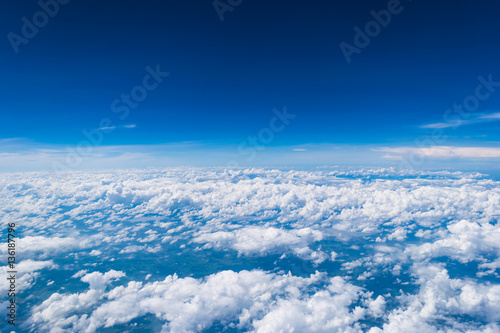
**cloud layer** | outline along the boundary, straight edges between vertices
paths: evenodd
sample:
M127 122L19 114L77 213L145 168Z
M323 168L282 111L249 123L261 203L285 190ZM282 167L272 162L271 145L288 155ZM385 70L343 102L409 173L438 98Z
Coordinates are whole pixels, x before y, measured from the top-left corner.
M500 189L497 182L481 174L453 172L398 172L392 169L364 169L356 170L320 169L313 171L262 169L179 168L88 172L2 174L0 178L0 212L3 221L15 221L19 226L19 288L28 310L22 320L22 330L37 332L58 332L62 330L94 332L106 327L124 330L137 329L170 332L199 332L211 328L261 332L299 331L316 332L497 332L500 309L499 269L500 265L499 227ZM6 263L6 249L1 247L0 255Z

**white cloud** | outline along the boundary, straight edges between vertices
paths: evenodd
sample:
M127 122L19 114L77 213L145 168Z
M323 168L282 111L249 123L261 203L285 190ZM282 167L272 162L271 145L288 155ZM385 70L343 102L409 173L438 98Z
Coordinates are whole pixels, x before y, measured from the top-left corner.
M17 276L16 285L17 291L20 291L31 288L34 282L34 279L39 275L37 271L44 269L53 269L57 267L52 260L42 261L36 261L28 259L29 260L24 260L15 265L15 269L18 273ZM9 283L5 277L8 276L8 271L11 270L8 266L2 266L0 269L1 274L4 278L0 281L0 292L6 295L9 288Z
M375 329L369 332L434 332L438 331L433 325L436 320L447 320L450 332L472 332L474 327L471 323L455 321L451 318L468 315L491 323L480 327L478 331L487 332L497 332L500 328L496 323L500 320L500 285L479 284L472 281L457 279L450 279L447 270L437 266L421 266L417 265L415 269L415 275L419 278L420 290L416 295L402 295L403 306L392 311L388 316L388 322L383 325L383 330Z
M380 151L404 155L415 154L433 158L486 158L500 158L500 148L494 147L464 147L442 146L434 146L432 147L421 148L415 147L379 148L376 150ZM393 159L395 157L391 155L388 155L387 158Z
M70 294L64 294L54 293L40 305L36 306L32 309L32 315L27 324L38 323L43 323L39 327L39 331L46 331L55 332L73 322L76 319L74 315L68 318L65 317L81 311L85 311L95 305L103 297L106 286L113 281L126 275L122 272L112 270L104 274L97 272L90 273L85 275L80 279L84 282L89 283L90 289L84 293ZM88 331L87 328L80 327L79 331ZM84 315L81 319L81 323L86 316Z
M490 120L500 120L500 114L498 111L497 113L485 114L481 115L480 117L481 119Z
M75 331L94 332L103 327L109 327L121 323L126 323L140 316L151 313L165 322L163 332L194 332L209 328L215 321L232 322L240 328L253 329L257 332L277 332L283 329L312 332L334 332L361 331L358 321L373 316L380 316L385 305L383 298L371 299L370 294L338 277L328 279L322 274L317 273L307 278L296 277L291 275L279 275L256 270L239 272L223 271L202 279L184 278L169 276L162 281L145 284L133 281L104 293L104 288L111 280L123 276L120 272L96 273L87 274L81 280L90 283L90 289L85 293L61 295L57 294L53 295L40 306L36 307L31 318L32 323L38 324L42 331L50 329L54 331L68 329ZM94 308L89 315L74 315L90 307ZM325 289L317 289L316 284L321 281L327 282ZM103 298L104 302L97 305L98 298Z
M90 253L90 255L95 256L99 256L103 253L101 251L97 250L92 250Z
M493 254L500 256L500 229L497 227L488 223L480 224L473 222L463 220L447 226L448 232L445 236L433 242L425 243L421 245L409 245L405 251L415 260L444 256L450 257L462 262L469 262L473 260L478 260L482 254L486 255Z
M454 119L450 121L444 122L440 122L427 124L420 126L420 128L439 129L447 128L456 127L475 124L500 120L500 113L486 113L473 115L469 115L470 119Z
M192 242L199 243L206 243L205 248L215 247L221 249L226 249L230 248L236 250L239 254L252 255L265 255L269 253L285 253L290 252L301 258L309 260L313 260L318 263L324 261L327 257L326 253L314 251L309 248L309 244L322 240L324 238L322 232L308 228L287 230L270 227L247 227L232 231L219 231L211 233L204 233L194 238Z
M24 233L19 240L19 251L35 270L26 273L24 288L45 288L48 280L61 288L65 283L45 273L60 264L61 276L72 275L90 284L90 289L71 283L71 293L57 293L45 299L32 300L31 322L39 332L62 329L79 331L94 330L134 320L150 312L166 324L165 331L198 331L215 323L225 326L238 325L245 330L272 332L288 325L299 331L368 331L364 324L376 316L383 330L393 332L418 330L422 332L453 331L495 331L498 311L498 289L486 280L497 277L500 253L499 240L500 183L477 173L402 171L387 169L340 170L329 168L308 171L265 169L175 168L164 169L70 172L57 175L45 172L0 174L0 213L3 221L19 221ZM252 265L256 262L274 265L275 271L230 272L223 261L201 268L207 277L195 279L180 271L181 278L171 275L162 281L146 282L164 278L153 263L158 260L195 263L190 261L202 254L194 248L211 248L232 259L239 253L238 263ZM281 255L296 257L291 260L324 272L310 277L286 275L293 268L284 264L288 259L275 260ZM131 283L120 280L110 285L124 273L86 273L93 270L108 271L118 263ZM467 265L472 270L467 278L463 271L446 272L448 265ZM136 272L136 265L143 256L153 259ZM391 284L390 291L379 297L379 286ZM89 254L111 256L110 260L95 260ZM37 266L41 257L50 259ZM44 277L43 282L35 284L37 277ZM5 259L5 247L0 252ZM438 267L437 261L447 262Z
M83 276L87 274L88 270L81 270L79 271L72 276L72 278L78 278Z
M38 277L41 275L41 270L48 269L56 269L58 266L51 260L44 261L24 260L16 264L15 268L16 274L15 273L16 278L14 284L14 290L12 290L16 296L16 301L19 301L23 295L27 295L24 292L34 286ZM7 298L8 292L11 288L9 278L11 274L7 272L12 270L7 266L2 266L0 269L0 276L2 277L0 280L0 292L4 297L5 302L0 302L0 315L6 319L8 302Z
M456 120L452 122L441 122L428 124L420 126L420 128L429 129L439 129L455 127L456 127L473 123L471 121L463 120Z
M127 125L121 125L117 126L103 127L97 128L100 130L105 130L103 131L110 130L111 130L123 128L130 129L135 128L138 126L134 124L129 124Z

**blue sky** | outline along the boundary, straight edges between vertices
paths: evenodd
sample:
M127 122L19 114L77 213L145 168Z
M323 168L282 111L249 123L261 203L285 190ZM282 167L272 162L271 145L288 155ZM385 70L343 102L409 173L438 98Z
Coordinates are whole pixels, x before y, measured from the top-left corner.
M73 1L59 5L58 12L39 28L35 36L13 48L11 32L22 37L23 17L31 22L41 8L38 3L24 1L5 4L1 14L2 44L0 115L3 119L0 137L2 158L1 169L7 171L9 163L29 163L31 169L44 168L48 160L87 139L81 132L113 127L87 157L94 158L105 150L121 155L138 151L156 159L153 164L166 164L225 165L233 159L240 164L275 164L278 159L286 164L367 164L394 165L397 157L418 147L415 140L427 140L435 129L442 129L447 138L431 146L456 147L444 158L434 151L424 153L429 159L440 158L439 166L454 166L458 161L494 165L498 162L500 88L484 87L479 90L484 97L473 111L443 118L449 108L476 94L480 76L487 81L500 82L499 48L496 38L500 31L499 6L494 0L477 3L461 1L451 5L426 1L401 1L390 22L347 62L339 45L344 42L354 45L355 26L364 31L366 24L375 19L370 11L386 10L390 1L272 1L244 1L224 13L222 22L211 1L147 1ZM123 120L110 104L143 83L148 67L169 73ZM257 148L248 137L257 137L276 115L273 109L281 110L297 116ZM464 152L460 147L487 148L479 154ZM112 122L110 126L100 126L105 117ZM245 149L249 147L259 154L256 158ZM23 152L27 152L19 160L12 156ZM122 161L118 165L136 166Z

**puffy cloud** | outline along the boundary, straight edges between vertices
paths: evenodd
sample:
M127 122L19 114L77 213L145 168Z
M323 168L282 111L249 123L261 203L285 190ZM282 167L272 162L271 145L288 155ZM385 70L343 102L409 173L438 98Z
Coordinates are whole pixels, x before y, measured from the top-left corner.
M255 169L162 169L51 173L13 173L0 175L0 214L2 221L16 221L21 229L17 246L26 270L19 280L23 289L37 288L37 295L44 295L50 280L67 293L55 293L45 299L29 298L30 330L39 332L64 330L89 331L137 321L144 315L153 314L165 324L164 331L200 331L213 325L265 332L293 329L297 331L355 332L368 330L394 332L485 331L498 332L498 287L489 281L498 277L500 226L497 222L500 209L500 189L498 182L476 173L399 171L384 169L339 170L326 168L311 171ZM89 288L60 280L71 274L89 284ZM45 275L48 268L55 269L58 264L61 271L57 277ZM118 285L126 279L115 281L127 273L127 285ZM210 254L218 251L217 260L211 261ZM3 246L0 256L6 260L6 250ZM43 283L34 284L39 276L44 277ZM110 269L120 269L123 273L110 273ZM307 276L316 269L324 273ZM371 328L368 323L376 323L380 328ZM289 265L298 265L299 272ZM87 273L96 270L107 273Z
M435 326L436 321L445 322L446 331L472 332L476 329L483 331L497 332L500 328L497 324L500 319L500 285L484 284L477 283L471 280L450 278L447 270L439 266L432 265L428 266L422 265L415 265L415 274L421 287L417 294L409 295L403 295L401 298L404 305L392 311L388 316L388 322L383 325L383 330L373 328L372 332L438 332ZM467 321L455 320L464 316L468 316L480 322L488 322L491 324L481 325L471 320Z
M370 294L338 277L328 279L322 274L318 273L305 278L289 275L281 275L256 270L236 272L223 271L202 279L180 278L175 275L169 276L162 281L144 284L140 282L132 281L125 286L119 286L106 293L102 292L111 279L123 276L122 272L111 271L105 274L95 272L84 276L81 280L90 283L90 290L84 293L65 295L55 294L35 309L31 321L38 324L41 329L55 331L67 329L84 332L94 332L102 328L128 322L145 314L152 313L165 322L163 329L166 332L198 332L210 327L216 322L222 322L248 330L259 332L277 332L281 330L317 332L361 332L360 320L373 316L380 316L384 305L383 298L371 299ZM88 316L75 314L96 304L99 298L105 299ZM320 281L325 281L326 288L317 288Z
M46 258L62 252L68 252L77 249L83 249L92 246L91 240L87 239L76 239L72 237L61 237L29 236L18 239L18 245L22 250L24 254L36 255L38 257Z
M284 299L278 300L277 304L261 319L254 322L255 332L278 332L282 331L291 332L363 332L359 321L366 318L371 313L380 316L381 312L367 311L367 308L360 306L353 306L362 294L362 289L346 282L341 277L335 277L330 280L326 290L319 291L308 297L301 299L296 298L292 299ZM375 302L381 302L381 300L376 301L370 301L369 309L376 308L376 305L370 306Z
M42 270L47 269L55 269L58 267L52 260L42 261L36 261L28 259L20 262L14 267L16 272L15 276L14 287L15 298L18 302L25 291L31 288L35 285L37 279L40 275ZM2 266L0 269L0 276L2 277L0 280L0 293L6 297L10 288L11 282L8 278L9 278L11 274L7 272L12 270L7 266ZM0 314L5 318L7 311L8 301L6 301L1 303Z
M463 262L482 259L482 255L489 255L493 253L498 257L500 254L500 228L494 225L487 223L481 225L477 223L464 220L447 225L448 232L445 236L431 243L426 243L414 246L410 245L405 251L414 259L421 260L425 258L429 258L445 256L453 258Z
M221 231L210 233L204 233L194 238L192 242L199 243L207 243L203 248L208 248L213 247L225 249L230 248L236 250L239 254L252 255L256 254L261 255L265 255L269 253L283 253L290 252L301 258L309 260L313 260L319 263L323 261L327 258L326 254L320 251L313 251L307 246L311 243L319 241L324 238L322 233L316 230L309 228L287 230L270 227L246 227L238 230L225 232Z
M39 271L45 269L54 269L58 267L56 266L52 260L42 261L36 261L28 259L20 262L15 266L16 276L16 288L18 292L31 288L37 276L39 276ZM9 282L6 278L2 278L0 281L0 293L6 295L9 288ZM0 267L1 276L6 277L9 276L7 272L11 270L7 265Z
M104 274L97 272L90 273L85 275L80 279L84 282L89 283L90 288L87 292L74 294L64 294L54 293L40 305L34 307L28 323L33 327L37 327L37 331L57 332L62 328L72 323L76 316L65 318L69 315L81 311L85 311L97 303L104 294L105 289L108 284L114 280L118 279L126 275L122 272L112 270ZM42 324L39 326L34 326L38 323Z
M168 215L182 212L186 222L200 217L210 224L248 220L259 221L276 221L283 223L336 224L343 228L355 228L359 230L373 230L376 221L392 219L399 223L415 220L421 223L428 223L434 219L457 216L486 218L498 209L500 198L498 189L491 180L477 178L472 174L450 174L447 178L439 179L441 174L426 176L422 179L384 179L386 170L377 174L364 169L357 173L335 172L318 172L263 170L259 169L223 171L219 170L184 170L169 169L154 171L124 171L113 173L96 173L76 172L63 174L58 178L49 174L30 174L19 180L19 174L7 175L0 179L3 207L15 207L16 209L3 210L9 217L16 218L36 216L26 222L29 226L44 230L49 226L71 226L75 220L82 221L92 228L101 220L118 222L122 217L133 217L148 214ZM375 177L374 181L362 182L359 177Z

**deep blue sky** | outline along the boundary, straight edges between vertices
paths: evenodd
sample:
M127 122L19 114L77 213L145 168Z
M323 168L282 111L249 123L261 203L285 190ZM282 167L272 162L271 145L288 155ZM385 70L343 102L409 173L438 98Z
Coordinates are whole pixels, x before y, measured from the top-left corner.
M500 50L498 43L500 28L500 4L496 1L401 1L402 13L392 16L392 20L348 65L339 47L340 42L353 43L355 25L361 27L373 19L369 11L386 9L388 1L322 1L316 0L244 1L220 21L211 1L160 0L126 1L73 1L61 6L58 13L26 44L19 45L19 53L15 53L7 37L10 31L21 35L22 16L30 18L41 8L35 1L12 1L2 4L0 23L2 37L1 48L0 114L2 121L0 139L21 138L37 143L72 145L82 140L82 129L96 129L102 117L109 117L118 125L136 125L136 128L120 128L105 137L104 145L135 145L192 141L216 144L236 144L268 125L273 109L287 106L289 112L299 116L268 146L316 144L358 144L407 145L432 130L418 126L442 122L444 111L474 92L478 76L492 74L494 80L500 81ZM141 82L147 65L158 65L171 75L122 121L110 109L111 102ZM495 145L499 140L498 121L480 121L449 131L448 145ZM474 116L499 112L500 89L481 104Z

